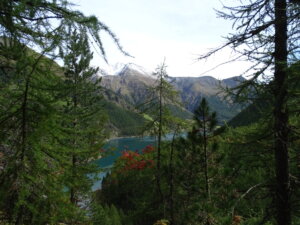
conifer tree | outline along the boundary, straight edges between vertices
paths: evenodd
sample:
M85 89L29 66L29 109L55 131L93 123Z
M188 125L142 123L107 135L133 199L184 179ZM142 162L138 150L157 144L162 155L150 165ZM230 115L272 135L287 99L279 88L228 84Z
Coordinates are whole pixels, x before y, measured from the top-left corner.
M179 149L176 149L176 143L177 135L179 135L184 131L185 131L187 127L187 123L178 118L177 118L172 121L173 125L174 126L172 130L173 132L173 136L170 144L169 145L170 147L168 172L169 174L169 179L168 184L169 186L168 203L170 214L170 225L172 225L176 224L175 221L175 196L174 198L175 192L175 175L176 157L177 153L175 151Z
M205 98L203 98L194 113L194 118L195 124L192 129L188 134L187 140L181 139L178 144L178 147L182 145L187 147L181 152L177 154L184 159L181 166L185 169L180 182L187 193L186 199L190 199L190 209L186 209L186 215L188 219L194 221L198 219L203 221L204 224L210 224L211 214L205 206L212 204L210 183L212 172L214 169L212 165L213 156L217 146L214 140L216 125L217 125L216 112L211 112L208 104ZM200 210L202 215L199 219L196 215L189 215L190 213L197 204L203 205ZM190 177L184 178L185 174L189 174ZM184 162L190 160L190 162L184 163ZM194 212L194 214L200 214L195 212Z
M56 108L57 106L55 97L57 94L56 86L59 86L61 80L57 75L52 72L57 65L43 56L36 54L23 45L16 42L12 42L8 45L4 43L1 47L2 52L8 49L20 49L22 46L22 52L13 52L13 57L7 59L6 68L3 72L6 79L1 80L0 118L1 128L0 132L1 140L0 146L5 150L4 158L5 156L6 165L0 172L0 186L1 210L5 216L5 220L17 224L41 224L47 222L54 222L63 218L63 212L68 206L62 206L64 195L62 191L63 187L59 181L61 169L60 164L64 159L64 154L60 152L59 144L55 138L59 135Z
M246 93L245 97L250 96L245 90L253 91L260 87L264 87L263 91L268 93L272 96L269 100L273 109L271 120L272 125L270 128L273 132L273 148L275 179L274 205L276 209L276 223L279 225L288 225L292 223L291 215L292 211L291 206L291 186L289 150L289 139L290 131L289 119L290 115L287 102L292 97L288 92L289 87L287 70L289 63L293 63L298 60L299 44L298 45L299 33L299 5L298 1L277 0L270 1L257 0L253 1L242 1L243 4L231 7L225 7L225 12L218 12L220 16L226 19L232 20L237 31L233 34L229 35L225 44L203 56L200 59L206 58L224 48L228 46L232 47L238 54L237 59L244 59L255 63L246 73L254 69L256 70L250 79L237 88L235 93L240 96Z
M65 81L66 100L63 112L66 115L63 124L67 130L68 134L66 141L66 145L70 153L70 165L66 174L66 184L70 191L70 201L73 205L77 206L85 200L86 200L91 190L92 182L91 175L98 173L99 169L90 161L99 157L100 147L103 143L104 134L103 133L103 127L105 123L105 117L103 113L101 93L99 82L101 81L96 76L98 69L90 66L90 62L93 56L89 47L87 33L84 27L73 30L70 26L69 33L69 41L61 52L64 59Z
M80 25L85 26L92 40L102 56L106 59L106 53L100 35L100 31L106 32L111 38L117 46L120 51L127 55L128 55L123 49L114 33L109 28L109 27L100 21L94 16L86 16L81 12L76 10L72 10L72 3L64 0L44 0L30 1L8 0L4 0L0 2L1 11L0 12L0 36L14 39L14 40L32 47L44 50L47 55L56 58L58 53L54 51L60 46L63 41L68 40L68 37L62 35L69 25L73 27L80 26Z
M142 103L143 112L147 112L152 118L150 122L146 126L146 130L152 130L152 134L157 137L157 151L156 166L157 172L156 177L157 187L161 202L164 202L164 195L161 186L161 155L162 137L169 132L168 128L172 126L168 125L171 124L173 119L167 106L170 104L178 103L177 97L177 93L174 89L172 85L167 81L168 75L166 69L166 65L164 61L160 66L158 66L154 74L157 78L154 87L149 89L149 97L143 105Z
M61 175L66 174L68 162L66 143L61 140L69 140L67 133L62 131L61 126L62 117L60 112L63 100L62 86L62 71L58 65L44 56L54 58L58 57L57 50L59 46L63 46L70 37L63 35L68 27L85 27L87 32L98 48L105 59L106 57L102 41L100 37L100 30L106 31L121 51L126 54L119 44L118 40L108 27L93 16L89 17L78 11L72 10L70 2L62 0L39 0L35 1L3 0L0 4L0 72L0 122L1 126L0 135L0 145L1 157L5 158L5 164L0 173L0 199L1 223L5 221L16 224L43 224L48 223L57 224L70 218L71 212L64 190L65 181ZM99 127L100 119L91 121L87 119L79 125L85 127L84 123L89 124L90 130L79 138L86 138L92 148L96 148L98 134L95 130ZM28 47L38 49L40 54L31 51ZM98 98L98 94L92 92L91 96ZM86 101L86 108L90 102Z
M208 148L209 142L209 137L212 136L214 130L217 124L216 113L217 112L214 112L210 113L210 110L207 102L205 98L203 98L199 106L195 111L194 116L194 118L196 122L196 127L194 127L192 132L195 139L196 143L198 142L202 149L204 154L204 161L205 187L208 201L210 201L211 200L209 182L208 171L209 173L209 157L210 153Z

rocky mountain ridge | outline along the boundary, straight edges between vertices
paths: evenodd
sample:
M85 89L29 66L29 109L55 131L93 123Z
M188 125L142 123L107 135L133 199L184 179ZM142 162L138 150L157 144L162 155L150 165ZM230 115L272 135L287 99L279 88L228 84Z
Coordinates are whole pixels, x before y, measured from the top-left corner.
M191 112L193 112L203 97L207 98L208 101L212 110L216 111L219 116L219 120L229 120L241 110L241 106L233 104L231 100L224 100L225 94L223 90L226 88L232 88L236 86L241 82L245 80L243 77L234 77L221 80L208 76L204 76L202 77L169 77L168 80L179 93L180 100L183 104L184 110ZM126 108L130 108L130 105L135 106L144 102L146 98L149 87L153 87L156 80L155 76L145 70L141 67L134 64L127 64L122 66L119 65L119 68L115 74L102 73L98 75L102 77L101 84L105 90L110 91L114 96L116 102Z

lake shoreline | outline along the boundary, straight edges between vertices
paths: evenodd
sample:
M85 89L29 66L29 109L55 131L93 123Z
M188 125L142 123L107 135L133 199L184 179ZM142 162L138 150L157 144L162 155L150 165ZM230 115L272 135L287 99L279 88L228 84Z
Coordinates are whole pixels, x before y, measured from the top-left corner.
M122 139L127 138L141 138L148 137L152 137L154 136L150 136L146 135L148 136L138 135L133 135L131 136L123 136L111 137L105 140L105 142L111 141L114 140Z
M112 137L105 139L103 143L104 143L103 146L107 144L108 142L116 140L124 139L129 138L129 139L132 138L139 138L141 139L147 137L152 137L150 136L134 135L130 136L122 136ZM101 153L98 158L95 160L98 160L102 158L102 157Z

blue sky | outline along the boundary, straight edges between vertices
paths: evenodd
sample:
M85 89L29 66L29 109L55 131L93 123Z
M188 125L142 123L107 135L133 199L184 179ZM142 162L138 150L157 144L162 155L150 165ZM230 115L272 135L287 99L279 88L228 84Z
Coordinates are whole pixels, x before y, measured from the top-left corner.
M96 15L103 22L110 27L113 32L118 36L122 45L134 58L124 57L117 49L107 35L103 34L103 39L110 65L118 63L127 63L131 62L142 66L149 71L153 71L166 57L166 62L168 66L167 70L170 76L191 76L210 75L220 79L233 76L240 75L248 64L247 62L240 62L223 66L211 71L210 70L218 64L230 59L233 55L231 49L226 49L208 60L201 62L197 62L197 56L206 52L210 49L221 45L225 41L222 37L233 31L230 22L217 17L214 9L222 9L222 3L218 0L72 0L79 10L83 11L86 15ZM103 68L108 68L99 56L95 55L95 59L92 63Z

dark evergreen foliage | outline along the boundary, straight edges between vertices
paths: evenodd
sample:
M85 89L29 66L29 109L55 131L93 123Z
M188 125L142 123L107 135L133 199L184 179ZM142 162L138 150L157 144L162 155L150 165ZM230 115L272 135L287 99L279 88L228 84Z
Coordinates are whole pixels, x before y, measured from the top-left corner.
M58 58L58 47L66 46L69 40L65 32L70 27L74 29L80 27L86 31L86 35L90 35L105 59L105 53L99 33L100 29L106 31L122 51L117 39L107 26L99 21L96 17L87 17L80 12L72 10L68 1L50 1L45 0L31 1L3 0L0 4L0 76L0 122L1 126L0 137L1 162L4 157L4 162L1 166L0 173L0 224L56 224L71 221L76 213L76 209L70 204L66 189L75 185L74 178L72 182L65 177L70 173L70 144L75 138L80 147L77 157L81 164L85 163L85 167L77 167L76 174L81 174L81 183L76 181L76 187L85 195L90 186L91 182L85 175L91 171L89 161L98 154L97 149L101 144L99 137L103 123L103 115L99 110L98 98L100 94L96 85L91 82L81 83L80 90L87 91L80 97L81 115L77 125L86 128L82 131L72 129L78 112L71 111L66 98L66 92L73 93L77 87L71 84L69 77L64 77L64 70L46 56L53 58ZM85 54L85 58L78 62L77 69L85 69L91 57L86 39L84 45L87 49L77 49L76 55ZM96 70L89 70L82 74L85 79L89 79ZM62 108L66 107L69 115L63 114ZM28 48L39 49L39 55ZM80 213L82 217L86 217L85 213Z
M61 110L64 115L64 119L62 123L66 133L65 146L69 157L67 169L64 175L65 180L64 183L70 192L70 201L72 205L78 207L86 202L90 201L91 188L93 184L93 176L100 172L99 168L90 161L99 158L101 146L105 137L103 133L103 129L105 122L105 117L103 111L103 105L101 95L101 88L99 84L100 80L92 80L93 76L97 73L98 68L94 68L90 66L90 61L93 56L89 47L87 33L83 26L79 30L70 28L67 32L69 40L61 51L61 55L64 60L64 89L65 95L63 99L64 103ZM72 219L75 222L81 220L77 211ZM83 218L86 212L82 213Z
M275 180L273 188L270 191L274 200L276 225L287 225L292 224L292 204L291 197L294 190L291 189L291 180L290 171L291 167L290 154L290 136L292 131L290 128L290 119L292 115L289 111L288 102L292 97L289 92L289 83L288 66L298 61L299 44L298 40L299 36L299 5L286 0L279 0L269 1L257 0L255 1L245 1L243 4L232 7L225 7L224 12L218 12L219 16L233 21L236 32L229 35L225 44L219 48L213 50L207 54L199 58L201 59L206 58L228 46L233 48L239 54L236 59L245 59L253 62L253 66L244 72L248 75L251 71L251 78L230 92L235 95L239 100L244 101L249 99L250 96L254 100L257 93L266 93L271 97L266 100L272 110L268 124L273 136L273 152L274 162L273 166L275 175L269 178ZM266 213L263 221L274 220L270 214ZM256 137L263 140L266 137ZM256 70L252 73L252 69Z

